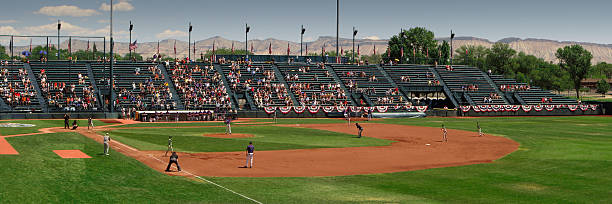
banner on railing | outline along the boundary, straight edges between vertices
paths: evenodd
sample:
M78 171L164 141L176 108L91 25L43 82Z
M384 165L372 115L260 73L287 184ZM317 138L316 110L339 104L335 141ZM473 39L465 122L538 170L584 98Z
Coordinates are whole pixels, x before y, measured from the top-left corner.
M315 114L319 112L319 108L320 110L321 106L309 106L308 109L311 114Z
M460 109L464 112L469 112L471 109L475 112L508 112L512 111L514 112L518 111L522 109L525 112L529 112L533 110L537 112L544 110L551 112L555 109L559 109L566 108L571 111L575 111L579 109L583 111L586 111L590 109L594 111L597 110L598 105L594 104L586 105L569 105L565 104L561 105L562 104L552 105L543 105L540 104L536 105L486 105L464 106L460 106ZM419 106L416 106L417 110L419 109Z
M275 112L277 108L278 107L264 107L264 109L267 114L271 114Z
M291 106L288 106L284 107L279 107L280 112L284 114L288 114L291 110L292 107Z
M293 108L295 112L296 113L300 114L304 112L306 108L305 106L294 106Z

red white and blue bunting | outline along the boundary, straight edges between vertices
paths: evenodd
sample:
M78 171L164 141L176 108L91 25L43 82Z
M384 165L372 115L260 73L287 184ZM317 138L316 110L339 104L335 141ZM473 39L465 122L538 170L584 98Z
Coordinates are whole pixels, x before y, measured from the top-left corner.
M360 112L362 107L356 106L351 106L350 109L351 112Z
M308 109L311 114L315 114L319 112L319 108L320 110L321 106L309 106ZM295 108L294 109L295 111Z
M334 111L335 107L333 106L325 106L324 105L323 110L325 113L329 113L333 111Z
M277 108L278 107L264 107L264 109L267 114L271 114L275 112Z
M427 106L415 106L417 110L417 111L421 112L425 112L427 110Z
M344 112L347 108L348 107L342 106L337 106L336 108L338 112Z
M294 106L293 108L295 112L296 113L298 113L299 114L304 112L306 108L305 106Z
M545 110L550 112L556 109L562 109L566 108L571 111L575 111L579 109L583 111L587 111L590 109L594 111L598 109L598 105L591 104L589 105L487 105L465 106L460 106L461 112L469 112L471 109L475 112L514 112L518 111L522 109L525 112L529 112L533 110L539 112ZM418 109L420 106L414 106Z
M376 108L378 112L382 113L387 112L388 108L387 106L377 106Z
M292 107L291 106L288 106L284 107L279 107L280 112L284 114L288 114L291 110Z

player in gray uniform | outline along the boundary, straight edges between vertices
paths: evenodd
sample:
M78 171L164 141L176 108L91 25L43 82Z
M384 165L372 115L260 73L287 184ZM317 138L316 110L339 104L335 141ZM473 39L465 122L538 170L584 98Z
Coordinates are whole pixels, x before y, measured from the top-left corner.
M482 130L478 122L477 122L478 136L481 137L483 136Z
M174 137L170 136L169 135L168 144L168 148L165 154L166 157L167 155L167 153L170 152L174 152L173 145L173 140L172 138Z
M447 130L444 124L442 124L442 128L443 136L442 140L443 142L447 142Z
M104 148L104 153L105 155L109 155L110 145L111 138L110 137L108 133L107 132L103 138Z
M246 149L246 166L245 164L244 168L248 168L246 167L252 168L253 164L254 149L254 145L253 147L252 142L249 142L249 144ZM250 167L249 167L249 163L250 163Z
M226 134L232 135L230 134L232 134L231 129L231 118L229 117L227 117L225 121L226 127L225 135Z
M93 120L91 114L90 117L88 119L88 131L91 127L92 130L94 127Z

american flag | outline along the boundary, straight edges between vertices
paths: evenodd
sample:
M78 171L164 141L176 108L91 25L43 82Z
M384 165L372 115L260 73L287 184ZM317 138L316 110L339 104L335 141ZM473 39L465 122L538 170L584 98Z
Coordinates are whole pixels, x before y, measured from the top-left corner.
M131 51L136 49L137 47L138 49L137 40L133 41L135 42L129 44L129 50Z
M290 46L288 41L287 51L287 55L290 55Z
M234 54L234 42L232 42L231 53Z
M273 54L272 53L272 46L270 41L269 48L269 55Z

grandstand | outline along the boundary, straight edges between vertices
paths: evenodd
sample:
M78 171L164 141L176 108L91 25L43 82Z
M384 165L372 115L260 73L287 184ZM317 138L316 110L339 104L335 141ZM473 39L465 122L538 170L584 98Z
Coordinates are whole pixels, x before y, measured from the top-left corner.
M578 101L557 95L537 87L507 79L500 75L489 75L474 67L460 65L456 66L410 65L363 65L311 63L257 63L247 64L235 62L224 64L169 62L158 63L146 62L116 62L114 68L115 87L110 88L110 67L108 63L88 61L77 62L53 61L54 62L3 63L0 69L0 110L4 112L107 112L113 103L115 112L128 109L153 111L178 110L208 110L231 109L239 111L262 111L265 107L318 106L397 107L426 106L430 108L453 108L463 106L548 105L578 105ZM115 102L108 101L113 93L117 97Z

